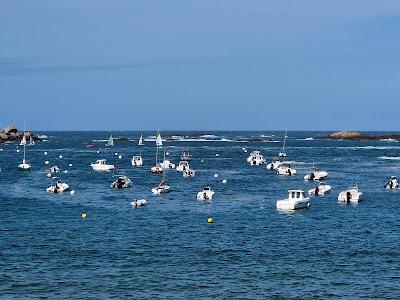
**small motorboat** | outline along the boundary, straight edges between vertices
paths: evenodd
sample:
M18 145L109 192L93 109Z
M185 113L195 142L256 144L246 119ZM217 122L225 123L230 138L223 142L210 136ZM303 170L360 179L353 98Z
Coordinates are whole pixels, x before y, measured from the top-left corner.
M323 196L327 194L331 191L331 186L327 184L321 182L316 188L312 189L311 188L308 192L309 195L319 196Z
M59 180L54 184L53 184L45 190L47 191L45 192L54 193L62 193L68 190L69 189L69 185L66 183L64 183Z
M358 202L361 200L362 196L362 192L359 192L358 187L354 187L347 190L341 192L338 197L338 201L340 202L344 202L348 203L353 202Z
M173 169L175 168L175 164L172 163L168 160L164 160L164 161L160 163L161 168L164 169Z
M194 177L195 175L195 170L191 169L186 169L186 170L181 173L183 173L183 177L187 178L190 177Z
M177 168L176 166L176 170L180 172L184 172L186 170L190 169L189 167L189 163L186 161L180 161L180 162L178 166Z
M399 188L399 184L397 180L396 176L391 176L391 177L388 183L387 182L384 186L385 189L397 189Z
M216 193L209 187L204 187L203 190L197 193L197 200L208 201L208 200L212 200L213 196Z
M157 165L151 168L151 172L154 174L159 174L163 172L163 168L159 165L161 164L157 164Z
M272 163L267 164L266 168L269 170L275 170L280 166L281 162L280 163L279 159L275 158L273 158L271 162Z
M107 163L106 159L101 159L99 160L98 160L94 163L91 164L92 169L96 171L110 171L115 169L115 166Z
M255 166L262 165L265 161L263 155L261 155L259 151L252 151L247 159L247 162L249 162L251 166Z
M297 173L296 169L292 168L292 167L291 163L287 162L283 162L278 166L277 170L277 174L279 175L286 176L292 176L297 174Z
M60 172L60 168L57 166L51 166L53 167L49 168L48 172L51 173L59 173Z
M92 142L85 145L87 146L84 147L89 148L94 148L96 145Z
M132 181L125 175L120 175L122 176L118 176L117 180L111 183L110 187L119 189L128 188L132 186Z
M139 207L144 206L147 204L147 200L143 199L135 199L137 200L134 200L129 204L133 205L131 206L135 208Z
M132 166L142 166L143 164L143 160L141 156L141 155L137 156L133 156L131 162Z
M308 208L310 204L309 203L310 198L305 196L304 191L302 190L289 190L288 193L288 197L287 199L279 200L277 201L276 206L278 210L293 210L305 208Z
M305 176L304 177L305 180L324 180L328 175L329 174L325 171L319 170L320 169L315 169L309 174L308 174Z
M29 171L31 169L31 165L29 163L28 164L24 158L22 162L18 167L21 171Z
M170 186L168 186L164 180L162 180L159 185L151 190L154 195L158 195L168 193L170 190Z
M181 156L181 160L184 161L188 161L192 160L192 156L189 151L188 148L188 146L185 152L184 150Z

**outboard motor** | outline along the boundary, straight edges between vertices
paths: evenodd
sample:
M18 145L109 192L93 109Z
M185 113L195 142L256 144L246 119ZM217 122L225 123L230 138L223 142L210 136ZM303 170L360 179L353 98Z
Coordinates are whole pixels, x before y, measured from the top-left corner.
M350 201L352 197L350 190L349 192L348 190L346 194L347 202L348 203L350 203Z
M315 190L315 195L318 196L319 194L319 187L316 187Z

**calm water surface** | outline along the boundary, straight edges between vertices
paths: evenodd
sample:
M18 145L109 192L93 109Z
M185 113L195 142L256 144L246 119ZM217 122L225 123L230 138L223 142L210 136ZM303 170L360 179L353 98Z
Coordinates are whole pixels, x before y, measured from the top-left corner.
M155 161L155 144L151 142L140 148L133 142L116 142L114 147L106 149L103 142L97 142L96 149L86 149L84 145L92 139L108 139L108 132L49 132L49 140L27 148L27 159L32 165L32 172L20 172L17 168L23 153L16 153L16 144L0 145L0 227L1 233L0 256L0 298L8 298L152 298L310 299L365 298L400 299L400 195L398 191L386 191L381 188L390 175L400 176L400 143L304 140L317 133L303 132L289 133L287 153L298 172L298 176L282 179L264 167L252 167L245 161L251 150L259 150L268 160L279 152L283 133L263 132L218 132L202 141L172 141L166 143L172 161L178 165L181 152L188 146L193 155L191 165L197 172L195 178L187 179L174 170L166 175L173 192L160 197L152 196L150 190L159 183L160 177L149 172ZM333 186L331 195L321 198L312 198L310 209L291 213L278 213L275 208L276 201L285 197L289 188L311 189L316 183L304 182L303 177L312 168L313 162L330 173L327 182ZM119 173L126 173L133 181L133 187L126 190L113 190L108 186L113 180L111 173L96 173L91 170L90 163L103 157L116 165ZM52 182L46 175L47 168L55 164L69 173L60 175L77 194L52 195L44 191ZM357 183L364 194L364 201L356 205L342 205L337 202L338 192ZM277 142L232 142L236 136L268 134ZM209 184L216 192L214 200L207 204L196 201L196 193ZM144 166L139 168L130 167L131 156L140 153L144 157ZM148 206L134 210L129 203L136 198L147 198ZM138 139L140 132L116 132L112 135ZM214 218L214 224L207 224L207 217ZM86 221L81 218L82 212L88 214ZM115 156L115 152L122 155L122 160Z

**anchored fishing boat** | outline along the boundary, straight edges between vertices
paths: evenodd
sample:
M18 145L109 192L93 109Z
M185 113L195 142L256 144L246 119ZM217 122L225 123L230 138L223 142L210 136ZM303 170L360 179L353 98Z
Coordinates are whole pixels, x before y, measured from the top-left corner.
M310 198L305 196L304 191L295 189L296 190L289 190L288 193L288 197L287 199L279 200L277 201L276 206L278 210L295 210L309 207L309 202Z

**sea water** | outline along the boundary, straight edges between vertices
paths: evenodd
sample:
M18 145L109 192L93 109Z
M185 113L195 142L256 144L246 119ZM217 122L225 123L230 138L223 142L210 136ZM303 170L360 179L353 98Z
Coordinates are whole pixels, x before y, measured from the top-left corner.
M166 173L171 192L162 196L152 196L151 189L159 184L161 177L150 173L150 169L155 163L156 148L153 139L154 133L143 133L146 143L141 148L136 144L141 132L113 132L114 137L129 137L132 142L116 142L112 149L104 146L110 132L44 132L49 139L26 148L27 161L33 166L29 173L17 169L24 151L16 152L16 144L1 145L0 158L0 298L11 298L158 298L321 299L352 298L400 299L400 191L383 190L383 186L392 174L400 176L400 143L373 141L332 141L309 139L321 133L309 132L289 132L286 151L299 175L291 177L279 177L264 166L252 167L245 161L252 150L259 150L268 161L281 150L284 132L207 132L200 138L189 133L160 133L178 136L172 141L164 142L172 162L179 163L181 153L188 147L193 156L190 166L197 171L195 178L183 178L181 173L171 170ZM314 164L330 174L326 182L332 186L332 192L325 197L311 198L309 209L285 214L276 210L276 201L287 197L287 189L298 188L306 191L316 186L316 182L305 182L303 176L312 170ZM112 173L93 172L89 164L102 157L117 167L115 174L126 174L133 180L133 188L122 190L110 189L110 183L115 180ZM47 169L54 164L69 172L55 174L68 184L77 194L49 194L44 191L55 180L47 177ZM363 193L363 201L356 205L338 204L338 192L356 184ZM209 204L196 201L196 194L205 186L211 186L215 191L214 199ZM270 142L235 142L239 137L270 136ZM144 166L133 168L130 161L134 154L143 156ZM130 201L145 198L149 205L139 208L131 208ZM92 140L97 140L95 149L84 147ZM208 217L213 218L213 223L207 224ZM81 214L86 213L88 218L82 219Z

